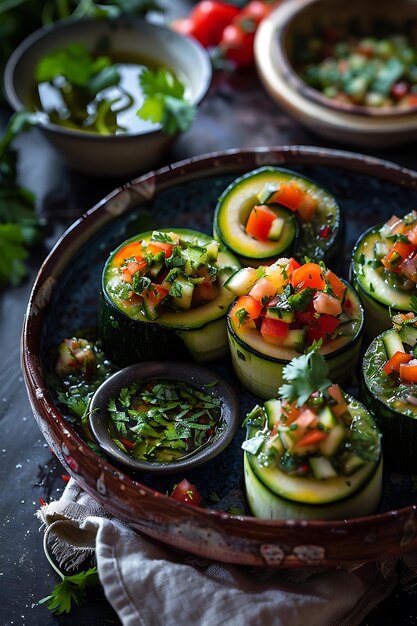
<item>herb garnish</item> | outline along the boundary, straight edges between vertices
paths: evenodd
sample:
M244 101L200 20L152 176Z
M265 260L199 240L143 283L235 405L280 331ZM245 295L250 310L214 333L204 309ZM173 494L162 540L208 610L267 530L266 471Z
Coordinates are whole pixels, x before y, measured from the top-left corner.
M328 378L329 368L324 358L316 352L322 343L314 342L307 353L294 359L283 368L283 378L288 382L281 386L278 391L279 395L290 403L296 402L298 406L302 406L308 399L312 393L317 392L325 393L332 382Z
M140 381L129 388L123 388L117 397L110 400L108 406L110 417L109 430L114 442L126 453L135 458L152 462L170 462L192 453L213 439L218 432L221 413L221 403L217 397L178 381L155 380L144 383Z

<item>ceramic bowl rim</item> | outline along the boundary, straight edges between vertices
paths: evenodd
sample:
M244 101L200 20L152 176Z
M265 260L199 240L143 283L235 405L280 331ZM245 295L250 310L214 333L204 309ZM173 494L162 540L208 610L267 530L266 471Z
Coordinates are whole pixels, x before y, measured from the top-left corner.
M286 35L293 22L304 10L312 5L326 2L326 0L299 0L292 3L284 3L276 8L266 19L273 24L273 28L276 38L275 54L278 67L283 79L289 83L298 93L313 102L333 111L357 117L381 119L405 118L417 114L417 105L401 108L387 107L381 108L338 102L326 96L318 90L308 85L301 77L291 62L285 45Z

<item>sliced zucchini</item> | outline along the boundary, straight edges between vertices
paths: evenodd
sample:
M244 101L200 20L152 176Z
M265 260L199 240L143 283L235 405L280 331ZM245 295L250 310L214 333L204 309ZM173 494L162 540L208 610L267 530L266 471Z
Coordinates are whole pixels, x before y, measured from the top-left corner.
M385 346L390 344L385 335L391 331L386 331L374 339L370 344L364 356L362 364L361 399L374 416L388 445L384 448L384 454L388 465L398 471L406 473L417 473L417 384L402 383L399 379L395 384L383 371L383 367L389 357Z
M351 279L354 286L358 289L365 312L365 333L372 338L391 327L391 316L400 311L410 311L412 299L417 295L417 286L409 290L403 290L392 281L388 280L382 265L378 262L379 256L378 245L381 241L380 231L381 225L369 229L357 240L352 254L351 273Z
M246 448L244 454L244 472L247 500L250 510L255 516L267 519L343 519L365 515L375 512L380 501L382 489L382 456L380 434L372 416L361 403L349 396L345 396L348 402L348 409L352 417L349 440L351 445L331 453L314 454L308 457L310 472L306 475L286 470L281 461L286 455L279 447L275 451L267 432L260 449L250 453ZM281 431L278 425L280 437L284 433L285 448L291 447L291 433L290 429ZM252 439L259 431L259 426L249 424L247 439ZM340 424L343 431L343 439L346 440L346 429ZM267 427L270 429L268 416Z
M315 260L330 259L337 259L342 245L343 233L340 210L335 199L330 193L313 181L295 172L275 167L261 167L238 178L230 184L220 197L216 207L214 219L214 236L238 256L243 265L255 266L280 256L296 256L300 258L307 256ZM274 235L274 239L263 241L257 240L246 232L245 227L249 214L253 207L260 204L266 204L276 213L278 220L275 225L278 234ZM290 210L283 204L279 204L279 190L281 186L295 185L314 205L314 215L311 221L304 221L300 216L299 210ZM326 229L326 236L323 236L323 229Z
M144 360L192 358L199 362L208 362L227 354L228 349L225 317L234 294L224 287L224 282L239 269L240 264L234 256L221 245L217 246L209 254L218 255L214 263L218 269L219 282L217 295L213 300L191 308L187 308L194 285L190 281L182 279L182 289L177 289L179 310L166 310L157 315L151 300L147 302L148 308L145 315L141 305L136 305L116 295L114 259L118 252L131 242L150 239L151 232L142 233L122 244L111 254L103 270L99 318L99 332L103 347L109 358L120 367ZM193 246L189 254L190 263L199 264L208 253L204 247L205 243L211 244L212 238L206 234L184 229L174 230L183 240L192 242ZM160 232L171 232L172 229L164 229ZM173 274L174 282L178 280Z

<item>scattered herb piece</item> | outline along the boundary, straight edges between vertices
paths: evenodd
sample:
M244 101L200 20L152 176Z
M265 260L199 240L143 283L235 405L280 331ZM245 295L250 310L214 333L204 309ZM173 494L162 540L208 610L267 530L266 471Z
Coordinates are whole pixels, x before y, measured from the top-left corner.
M191 125L194 120L196 113L196 107L190 104L184 96L185 90L184 84L168 70L163 68L155 70L146 69L140 76L140 83L145 95L145 100L142 106L137 112L138 116L145 120L149 120L155 123L160 123L164 131L170 134L174 134L186 131Z
M283 376L287 383L281 386L278 391L279 395L286 399L289 403L296 402L298 406L302 406L308 399L312 393L317 392L325 393L332 382L328 378L328 366L323 357L316 352L317 344L308 353L294 359L283 368Z

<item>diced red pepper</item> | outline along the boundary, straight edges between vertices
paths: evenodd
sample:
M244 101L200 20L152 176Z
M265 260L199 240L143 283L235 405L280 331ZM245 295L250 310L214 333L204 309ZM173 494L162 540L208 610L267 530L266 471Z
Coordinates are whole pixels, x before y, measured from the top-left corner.
M417 359L413 359L406 363L400 363L399 370L401 381L407 383L417 383Z
M344 296L347 289L346 285L332 270L328 269L326 273L326 278L328 282L329 282L333 292L333 295L337 298L342 301Z
M400 372L400 364L408 363L413 357L406 353L401 351L397 351L385 364L383 367L383 371L388 375L393 371Z
M294 289L300 286L304 287L309 287L321 290L325 289L325 281L321 267L317 264L312 262L308 262L293 271L291 278L291 284Z
M155 255L163 251L166 258L171 256L173 248L175 244L173 242L172 244L164 242L156 241L151 241L148 245L146 249L146 253L149 254Z
M312 430L303 435L300 440L296 443L294 447L300 448L301 447L306 447L317 444L326 439L328 435L325 431L316 429L318 430Z
M400 265L404 261L409 257L416 253L417 247L415 244L407 243L400 240L396 241L391 249L386 256L381 259L381 262L387 270L392 272L399 273L401 272Z
M142 241L135 241L137 242L132 242L123 247L120 251L116 253L113 259L113 266L120 266L125 259L142 255Z
M277 216L267 205L259 205L253 207L249 215L245 228L247 233L256 239L262 241L267 241L269 238L269 233L273 222Z
M250 295L245 295L239 297L232 309L231 314L232 319L234 320L235 324L239 326L250 321L255 320L258 318L262 308L261 302ZM237 315L239 311L243 311L245 319L243 322L242 317Z

